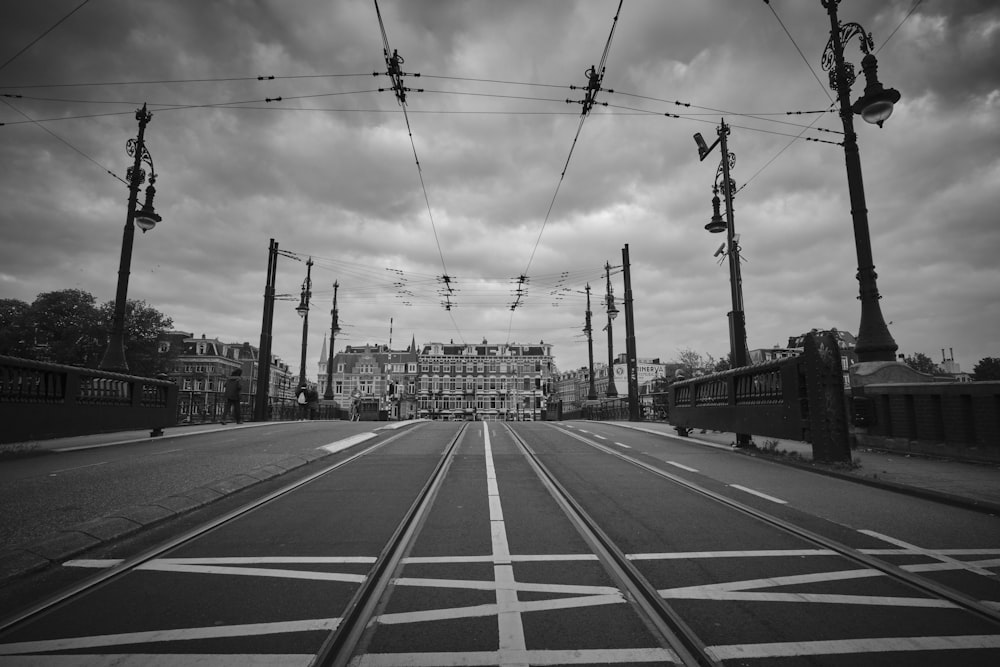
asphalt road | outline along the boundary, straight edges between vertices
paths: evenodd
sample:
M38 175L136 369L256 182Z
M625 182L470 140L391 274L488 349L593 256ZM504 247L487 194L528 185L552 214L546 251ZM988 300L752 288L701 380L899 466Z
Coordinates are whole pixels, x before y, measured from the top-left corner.
M798 528L892 563L996 608L1000 599L1000 519L663 437L599 424L523 423L514 428L550 472L694 630L717 660L728 665L995 665L1000 658L1000 624L879 573L796 534ZM356 446L313 465L339 461L372 447L370 452L242 517L192 540L0 637L0 665L37 665L59 653L66 664L158 664L307 665L333 628L441 457L459 425L432 422ZM532 468L503 424L474 423L465 431L440 485L405 549L363 638L361 665L556 664L668 664L670 649ZM67 563L61 570L82 577L135 555L135 544L123 542ZM302 428L260 434L260 445L280 438L286 447L320 446L332 433ZM664 472L659 475L614 455L613 451ZM90 466L91 474L121 462ZM191 448L228 447L211 441Z

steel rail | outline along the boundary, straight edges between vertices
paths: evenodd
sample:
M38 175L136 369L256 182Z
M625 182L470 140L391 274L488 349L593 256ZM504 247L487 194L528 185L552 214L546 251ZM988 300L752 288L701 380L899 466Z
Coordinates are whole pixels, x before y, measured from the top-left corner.
M360 646L379 605L397 572L401 561L432 503L454 459L453 455L467 428L464 422L443 453L434 470L398 525L369 572L344 611L338 624L321 646L309 667L329 666L340 667L347 666Z
M649 623L675 654L680 664L690 667L719 666L723 664L712 656L703 642L684 620L662 597L655 588L572 496L540 460L529 444L508 425L504 424L516 444L551 495L614 578L618 580L619 587L628 592Z
M282 497L398 439L413 429L405 429L352 455L244 505L153 547L83 580L14 615L0 621L0 636L24 622L71 601L83 594L117 579L165 553L215 530L224 525Z
M870 555L763 511L722 495L662 469L565 429L548 424L554 428L593 447L686 488L775 527L803 540L811 542L865 567L878 571L923 593L948 602L995 624L1000 624L1000 610L995 610L962 592L907 571L898 566Z

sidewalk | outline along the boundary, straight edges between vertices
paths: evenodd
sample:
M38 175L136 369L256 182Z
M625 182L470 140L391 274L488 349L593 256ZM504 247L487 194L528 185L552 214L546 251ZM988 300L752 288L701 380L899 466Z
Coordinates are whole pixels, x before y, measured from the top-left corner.
M686 441L750 455L766 457L773 461L823 474L849 479L854 481L993 514L1000 515L1000 466L982 463L932 458L874 449L854 449L851 453L855 467L812 461L812 445L806 442L760 437L754 439L757 450L737 450L732 445L735 441L735 434L711 431L690 430L689 437L681 438L670 424L659 422L632 422L616 421L610 423L627 428L679 438ZM773 454L767 451L773 446Z
M75 436L0 444L0 452L16 452L23 456L42 454L52 452L61 452L149 441L169 439L200 433L231 429L270 425L286 422L245 422L238 425L232 422L225 425L218 423L210 423L175 426L164 428L162 436L152 437L150 429L145 429Z

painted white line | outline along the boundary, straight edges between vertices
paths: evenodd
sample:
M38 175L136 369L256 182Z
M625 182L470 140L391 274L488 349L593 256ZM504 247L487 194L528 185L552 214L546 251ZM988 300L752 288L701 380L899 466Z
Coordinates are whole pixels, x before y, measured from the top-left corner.
M511 562L552 562L575 561L598 561L597 556L593 554L526 554L522 555L510 555ZM490 555L481 555L479 556L467 556L417 557L404 558L402 562L408 564L467 563L492 562L494 558Z
M590 434L594 437L603 440L607 440L607 438L598 434L594 433L596 434Z
M308 667L316 656L309 654L251 654L247 655L235 654L129 654L115 653L106 655L98 654L51 655L37 656L12 656L4 660L5 667L91 667L95 665L113 665L117 667L193 667L207 665L214 667Z
M514 582L509 584L504 584L507 590L541 593L571 594L584 595L611 595L619 592L616 587L580 585ZM403 586L480 590L500 590L501 586L499 582L486 580L437 579L432 578L401 577L393 580L394 585Z
M729 487L734 488L759 497L779 504L787 504L787 501L763 493L740 485L732 484Z
M377 621L382 624L400 624L491 616L498 614L498 607L494 604L487 604L465 607L423 610L425 611L386 614L378 617ZM624 603L626 599L619 593L611 595L592 595L525 602L520 600L516 606L520 613L561 610Z
M803 549L801 550L766 550L682 552L632 554L626 557L631 560L678 560L716 558L740 558L822 556L836 555L835 551L824 549Z
M340 618L329 618L281 622L158 630L127 633L79 637L0 644L0 655L9 655L55 651L76 650L90 648L160 642L183 641L231 637L242 637L272 634L314 631L320 630L333 631L340 623Z
M526 648L522 619L518 609L517 584L514 575L502 512L488 425L484 422L483 427L484 447L488 492L490 498L491 516L495 502L501 518L497 520L491 519L492 550L494 558L494 572L499 638L499 649L502 654L509 651L524 652ZM528 663L524 662L503 660L501 664L511 667L523 665L527 667Z
M863 534L879 539L902 548L911 553L918 554L937 560L957 566L957 567L982 576L996 576L994 572L957 559L946 556L939 552L932 550L922 548L917 546L885 535L871 530L858 530Z
M630 446L620 442L615 441L614 444L623 448L627 449L631 449L631 447Z
M679 658L670 649L658 648L627 648L623 649L557 650L539 650L471 652L369 654L353 659L350 667L454 667L458 666L479 667L516 664L527 665L585 665L631 663L680 664Z
M299 579L317 581L335 581L355 583L361 583L366 579L365 575L340 573L243 567L234 567L203 565L189 565L151 561L137 567L136 570L163 572L171 572L241 576L249 576L269 578Z
M699 472L698 470L693 468L676 462L670 461L666 461L666 463L677 468L690 472L695 472L695 473Z
M708 647L709 652L718 660L774 658L813 655L838 655L864 653L880 653L914 651L965 650L996 648L1000 647L1000 635L968 635L964 636L868 638L860 639L834 640L799 642L750 644Z
M48 473L51 477L60 473L78 470L87 469L85 468L100 466L109 463L109 461L103 461L95 463L72 467L54 470L53 470Z
M318 448L333 453L338 452L370 439L376 437L376 434L371 432L364 432L320 447Z

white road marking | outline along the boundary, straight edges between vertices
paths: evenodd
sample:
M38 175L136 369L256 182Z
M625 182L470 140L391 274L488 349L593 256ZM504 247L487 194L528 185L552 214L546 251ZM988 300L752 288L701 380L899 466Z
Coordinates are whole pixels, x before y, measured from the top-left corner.
M479 667L506 664L504 658L517 660L517 664L544 665L592 665L626 663L680 664L678 657L670 649L656 648L633 648L629 649L550 650L526 650L508 653L503 651L483 652L369 654L352 659L351 667L447 667L460 666Z
M739 645L709 647L709 652L718 660L771 658L813 655L838 655L864 653L877 653L919 651L962 650L996 648L1000 647L1000 635L958 635L960 636L871 638L780 643L745 644Z
M376 437L376 434L371 432L364 432L349 437L320 447L318 448L333 453L338 452L370 439Z
M594 433L596 434L590 434L594 436L593 437L603 440L607 440L607 438L598 434Z
M947 556L937 551L922 548L917 546L885 535L871 530L858 530L863 534L876 538L903 548L909 553L919 554L929 558L952 564L976 574L984 576L996 576L994 572Z
M173 563L169 563L154 560L140 565L135 569L146 571L191 573L206 574L217 574L271 578L297 579L319 581L334 581L356 583L363 583L366 577L362 574L352 574L327 572L262 568L216 566L208 565L192 565Z
M13 655L23 653L75 650L90 648L148 643L249 636L322 630L331 631L336 629L342 619L336 618L278 622L174 629L79 637L0 644L0 655Z
M630 446L620 442L615 441L614 444L627 449L631 449L631 447Z
M695 472L695 473L699 472L698 470L693 468L676 462L670 461L665 462L670 465L689 472Z
M494 573L499 636L499 650L502 658L498 664L508 667L528 667L528 663L507 657L507 653L524 653L526 646L522 621L518 606L517 585L514 575L502 512L488 425L484 422L483 429L486 471L488 494L490 498L492 549L494 559ZM500 518L493 517L495 507Z
M49 472L49 476L54 476L60 473L84 469L86 468L100 466L109 463L109 461L103 461L84 465L54 470Z
M734 488L759 497L779 504L787 504L787 501L763 493L740 485L732 484L729 487Z
M431 621L449 620L497 615L498 607L494 604L485 604L466 607L433 609L423 611L386 614L378 617L377 622L385 624L400 624ZM569 609L625 603L623 594L617 593L608 595L591 595L525 602L519 600L516 606L520 613Z
M632 554L626 556L631 560L679 560L713 558L740 558L820 556L837 555L834 551L826 549L804 549L800 550L761 550L739 551L711 551Z
M619 593L616 587L564 584L551 584L516 582L504 583L502 587L500 582L488 580L462 579L441 579L429 578L401 577L393 580L394 585L402 586L427 587L479 590L500 590L504 587L508 590L529 592L586 595L606 595Z

